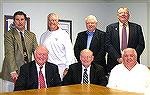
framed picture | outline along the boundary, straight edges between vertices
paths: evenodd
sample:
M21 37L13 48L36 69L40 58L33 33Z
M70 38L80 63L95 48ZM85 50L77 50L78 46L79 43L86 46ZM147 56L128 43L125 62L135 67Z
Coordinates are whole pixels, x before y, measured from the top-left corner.
M62 30L65 30L70 36L71 42L72 40L72 21L70 20L59 20L60 28L61 26Z
M10 30L10 25L13 24L13 16L8 15L4 15L4 32L6 32ZM30 30L30 19L31 18L27 17L26 24L26 28L29 32Z

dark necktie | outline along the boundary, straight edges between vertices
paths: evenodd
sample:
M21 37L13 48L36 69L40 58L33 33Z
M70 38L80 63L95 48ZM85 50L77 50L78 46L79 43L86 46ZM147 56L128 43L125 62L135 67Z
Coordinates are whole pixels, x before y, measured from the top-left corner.
M46 88L44 77L41 69L44 67L42 65L40 68L38 81L39 85L39 88Z
M122 33L122 44L121 48L123 51L126 47L127 49L127 37L126 26L127 25L123 24Z
M87 69L84 69L83 78L83 82L84 84L88 84L88 78Z
M24 38L22 32L20 32L22 44L23 49L24 61L26 63L28 63L28 56L25 44Z

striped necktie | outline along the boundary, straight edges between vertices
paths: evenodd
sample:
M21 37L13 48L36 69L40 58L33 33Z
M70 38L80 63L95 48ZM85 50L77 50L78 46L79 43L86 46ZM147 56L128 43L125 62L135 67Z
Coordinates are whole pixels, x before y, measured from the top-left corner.
M84 84L88 84L88 78L87 69L84 69L83 78L83 82Z

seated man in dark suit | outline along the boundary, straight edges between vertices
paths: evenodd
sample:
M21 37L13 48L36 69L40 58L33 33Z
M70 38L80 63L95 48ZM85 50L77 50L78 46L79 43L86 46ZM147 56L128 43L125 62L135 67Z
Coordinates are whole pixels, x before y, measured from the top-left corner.
M58 68L57 65L47 62L48 56L48 51L45 47L41 46L38 46L35 51L34 54L35 61L30 62L29 64L25 64L21 66L20 71L20 73L15 85L14 91L21 90L35 89L40 88L38 89L42 88L45 88L53 86L57 86L60 85L61 81L60 76L58 72Z
M106 86L107 82L107 77L106 79L103 67L97 64L95 64L92 62L94 59L93 52L91 50L85 49L81 51L80 56L81 64L80 62L78 63L71 64L69 67L69 69L63 80L63 85L79 84L85 83L86 84L95 84L99 85Z

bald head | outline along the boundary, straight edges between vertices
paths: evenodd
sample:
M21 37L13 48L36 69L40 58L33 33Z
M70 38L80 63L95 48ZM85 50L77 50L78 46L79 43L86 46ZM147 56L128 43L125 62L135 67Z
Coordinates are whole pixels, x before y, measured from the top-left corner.
M85 49L81 51L80 55L80 59L82 63L82 65L86 68L88 68L91 64L94 59L93 52L92 51L88 49Z
M36 49L34 53L34 57L37 64L41 66L41 65L45 64L48 58L48 52L47 48L41 45L39 45Z
M123 50L122 55L123 63L125 67L129 70L131 70L137 63L137 54L135 50L136 49L131 48L127 48Z
M123 50L122 55L123 57L126 53L130 52L136 56L137 58L137 53L135 49L131 48L127 48Z

